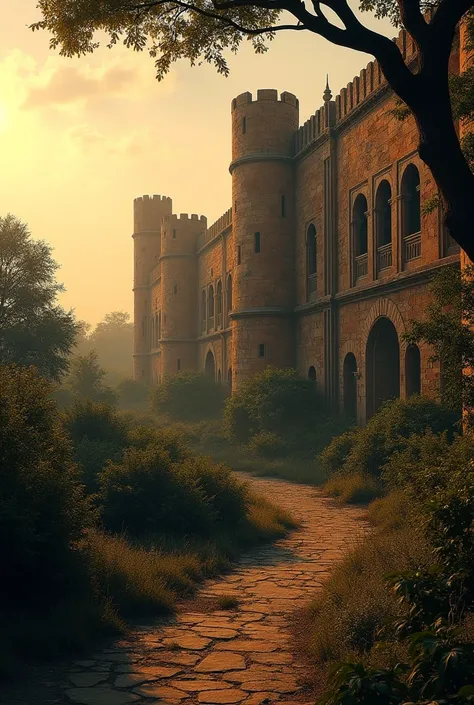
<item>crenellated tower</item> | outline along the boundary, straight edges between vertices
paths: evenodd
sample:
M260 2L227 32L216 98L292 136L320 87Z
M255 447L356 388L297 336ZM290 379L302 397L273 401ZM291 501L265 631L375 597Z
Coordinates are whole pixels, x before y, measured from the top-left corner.
M150 294L150 277L152 272L159 264L161 252L161 220L172 213L172 198L157 195L151 196L145 195L134 200L134 271L134 378L147 384L151 382L150 351L151 344L150 335L150 313L151 309Z
M298 100L292 93L283 92L279 98L276 90L258 90L256 101L249 92L239 95L232 103L232 161L230 167L232 186L234 267L232 285L232 372L234 389L250 376L268 366L286 367L294 365L294 341L292 319L292 310L294 306L294 216L293 139L299 124Z
M161 375L173 374L180 371L197 369L198 305L197 263L196 254L198 238L207 229L207 219L203 216L183 214L165 216L162 223L161 238L161 336L160 340L161 358Z

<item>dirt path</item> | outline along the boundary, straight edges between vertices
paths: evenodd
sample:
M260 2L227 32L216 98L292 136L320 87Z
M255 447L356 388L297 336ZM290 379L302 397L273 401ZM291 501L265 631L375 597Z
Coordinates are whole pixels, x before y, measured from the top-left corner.
M81 705L126 705L130 703L163 705L230 704L259 705L265 703L312 703L311 695L304 683L304 666L292 652L289 617L317 591L333 566L365 531L361 511L355 508L337 507L313 488L277 480L249 478L254 489L287 510L301 522L301 527L275 545L258 549L244 555L232 573L205 584L194 601L185 605L172 624L137 629L127 638L85 660L75 662L58 677L57 671L51 671L51 680L39 682L35 699L10 699L7 705L63 705L74 703ZM238 608L215 609L216 597L233 595L238 601Z

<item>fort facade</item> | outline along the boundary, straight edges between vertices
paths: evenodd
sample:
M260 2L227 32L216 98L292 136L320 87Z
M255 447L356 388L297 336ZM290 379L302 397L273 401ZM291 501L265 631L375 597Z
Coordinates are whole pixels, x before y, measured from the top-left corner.
M443 228L440 208L423 209L437 194L436 183L417 153L417 130L413 119L397 120L397 101L375 61L370 63L334 100L327 86L321 107L303 126L299 125L298 101L294 94L267 89L240 95L232 101L232 206L209 228L205 216L173 214L171 198L146 195L134 201L135 379L156 385L164 376L183 370L201 370L234 389L265 366L293 367L313 379L335 409L343 409L364 423L385 399L417 393L435 394L439 386L439 365L430 361L430 348L405 344L403 335L410 320L424 317L429 298L429 283L441 266L459 266L459 249ZM403 30L396 39L408 63L416 61L415 46ZM451 59L451 72L459 72L460 52L455 49Z

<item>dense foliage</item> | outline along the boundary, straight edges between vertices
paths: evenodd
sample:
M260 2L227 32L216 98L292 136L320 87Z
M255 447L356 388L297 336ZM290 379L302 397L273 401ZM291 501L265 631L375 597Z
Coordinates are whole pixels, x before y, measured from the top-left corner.
M429 429L435 434L447 433L451 439L455 431L458 418L457 414L445 408L436 401L415 395L405 400L400 399L387 403L372 417L364 428L358 431L351 431L333 440L319 456L320 462L330 471L336 470L348 475L362 473L380 477L384 466L393 454L398 453L406 447L409 439L412 435L420 435Z
M57 296L65 289L55 281L55 276L58 266L51 256L51 249L45 242L33 240L27 226L11 214L0 218L0 289L2 293L0 300L0 364L34 365L46 377L58 380L67 369L69 352L73 346L76 333L76 325L72 313L64 311L57 303Z
M396 705L468 705L474 698L474 634L466 628L466 619L474 608L474 442L471 437L453 436L452 429L440 432L450 417L444 411L442 416L425 400L407 401L411 408L394 410L397 401L382 410L355 438L365 440L357 450L358 439L346 454L343 466L347 472L354 471L357 459L376 471L392 494L378 502L375 516L384 527L359 550L363 561L377 570L377 564L367 560L375 545L385 545L385 552L395 555L395 564L385 564L386 598L381 594L379 569L376 599L368 605L365 620L369 637L365 644L359 640L353 658L334 665L329 690L320 701L321 705L389 703ZM356 624L355 602L367 603L369 595L367 586L375 582L367 574L360 588L361 600L350 597L346 589L337 601L338 609L350 618L349 624L339 634L339 641L345 643L345 656L350 654L351 626ZM402 566L400 548L405 532L412 546L422 547ZM315 610L323 623L332 612L330 592ZM347 444L340 443L329 456L328 463L336 458ZM386 423L390 417L394 422L391 435ZM364 633L360 620L356 629L359 637ZM403 514L401 523L396 522L395 512ZM416 409L420 418L417 422L412 414ZM384 653L392 656L384 660L379 657ZM381 424L376 417L386 415ZM423 433L423 420L428 430ZM374 448L367 454L366 447Z
M0 367L0 548L3 578L0 584L1 610L7 605L20 604L30 607L53 603L73 588L72 571L75 546L82 536L85 529L93 523L93 515L79 483L77 473L72 461L70 444L50 396L49 385L31 369L15 367Z
M463 404L467 412L465 422L473 423L469 410L474 408L474 267L468 266L461 272L458 267L443 268L435 277L430 287L432 295L424 321L411 321L406 337L407 341L417 343L421 341L429 344L433 352L430 360L440 362L442 377L441 395L443 403L459 413Z
M187 371L168 376L160 383L153 388L151 399L152 407L155 412L167 416L172 419L182 421L196 421L217 416L221 413L227 392L224 386L215 382L208 375Z

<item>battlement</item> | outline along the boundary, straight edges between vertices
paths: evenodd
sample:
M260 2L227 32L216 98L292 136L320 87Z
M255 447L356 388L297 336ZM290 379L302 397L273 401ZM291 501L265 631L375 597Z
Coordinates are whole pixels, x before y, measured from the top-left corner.
M155 195L145 195L135 198L134 201L135 204L140 203L148 203L151 201L156 203L171 204L173 200L169 197L153 194Z
M315 112L297 131L294 138L294 149L297 154L329 128L341 122L365 101L377 93L383 87L388 85L377 60L371 62L341 90L334 100L329 101ZM416 46L405 30L400 30L398 37L392 39L400 49L405 61L409 62L416 56Z
M163 223L168 224L177 223L175 224L183 223L199 222L203 223L207 225L207 218L204 216L200 216L196 214L181 213L179 216L176 214L168 215L163 217Z
M280 94L280 98L278 98L278 91L275 89L261 89L257 91L256 100L253 100L252 93L248 92L243 93L232 100L231 107L231 112L243 105L263 101L271 101L284 103L292 105L297 109L299 106L299 101L295 95L286 91Z
M230 208L219 218L204 232L199 235L197 247L199 249L210 242L232 225L232 208Z

